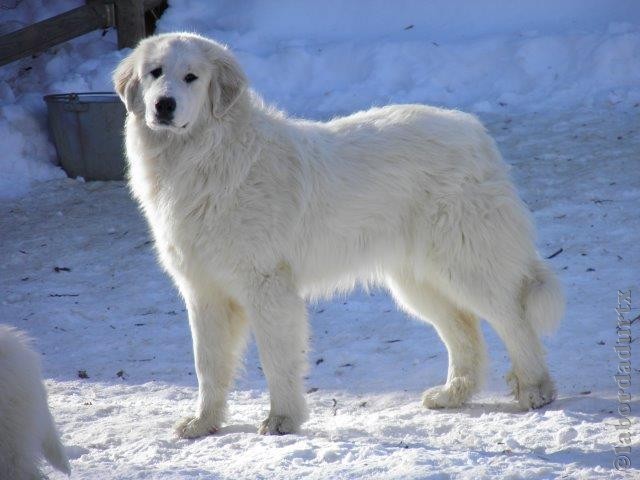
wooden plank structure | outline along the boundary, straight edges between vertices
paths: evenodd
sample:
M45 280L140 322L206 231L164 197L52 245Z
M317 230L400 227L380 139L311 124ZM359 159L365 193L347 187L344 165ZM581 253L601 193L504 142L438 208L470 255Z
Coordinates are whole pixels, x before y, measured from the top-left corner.
M82 6L8 34L0 36L0 66L4 65L27 56L36 54L56 45L98 29L105 29L111 27L116 27L118 36L118 48L134 47L147 33L145 26L145 12L159 6L166 5L166 0L87 0L86 5Z
M118 32L118 48L120 49L134 46L141 39L145 37L144 7L141 1L116 2L116 25Z

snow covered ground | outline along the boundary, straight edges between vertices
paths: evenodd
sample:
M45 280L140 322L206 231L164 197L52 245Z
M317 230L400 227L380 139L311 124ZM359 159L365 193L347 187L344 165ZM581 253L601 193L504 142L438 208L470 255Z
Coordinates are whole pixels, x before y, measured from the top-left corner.
M398 312L385 291L363 292L310 306L313 349L307 381L311 418L299 436L263 437L254 433L267 412L268 396L253 343L230 399L230 421L217 435L194 441L173 439L172 424L192 411L197 389L185 306L155 260L147 228L122 183L85 183L64 178L47 133L42 94L111 89L109 73L126 52L115 51L115 32L95 32L0 69L0 320L29 332L41 353L50 403L72 461L73 478L309 478L530 479L565 478L574 479L625 478L611 467L619 441L615 351L617 290L632 289L632 318L640 314L640 8L635 0L540 0L536 2L445 0L280 2L172 0L159 25L159 30L194 29L231 45L257 91L289 112L319 119L391 102L422 102L478 112L496 137L538 225L540 252L551 259L569 294L567 314L557 335L545 340L560 399L538 412L518 412L503 378L509 367L506 352L494 333L485 328L491 359L486 386L468 407L449 411L426 411L420 405L420 391L445 381L448 356L434 329ZM0 34L80 5L83 0L0 2ZM631 478L640 478L640 401L631 401ZM640 359L633 350L633 394L636 399ZM64 478L47 468L52 479Z
M173 439L172 424L193 409L196 384L186 312L176 292L156 263L145 224L122 183L87 183L66 179L37 184L26 198L0 202L0 290L3 294L1 319L31 333L42 356L52 409L71 458L74 478L229 478L445 478L574 479L626 478L611 468L618 441L617 388L614 382L617 290L631 289L635 315L640 314L639 249L640 178L637 167L640 148L640 108L613 108L537 114L487 114L483 116L513 169L512 173L538 224L540 251L546 256L563 249L552 261L568 291L568 313L557 335L546 341L551 369L559 388L559 400L538 411L519 413L503 379L509 366L505 350L493 332L485 328L491 359L487 384L469 406L457 410L427 411L420 406L421 391L446 379L447 354L433 329L398 312L385 292L363 292L311 306L312 348L307 384L311 418L300 435L265 437L255 432L268 407L266 384L253 343L230 399L230 422L216 435L193 441ZM638 478L640 463L638 417L640 402L631 403L632 467L628 478ZM635 379L640 364L634 353ZM52 479L63 478L47 469Z

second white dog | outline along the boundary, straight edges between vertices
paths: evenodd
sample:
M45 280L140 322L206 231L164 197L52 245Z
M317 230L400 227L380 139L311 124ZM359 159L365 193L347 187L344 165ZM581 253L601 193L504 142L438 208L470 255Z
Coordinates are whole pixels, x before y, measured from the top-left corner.
M151 226L162 263L175 281L186 301L192 333L199 390L196 415L181 422L176 429L182 437L196 437L215 431L224 421L227 394L249 325L254 331L271 395L271 410L259 431L276 434L296 431L307 417L302 382L308 339L305 299L352 288L358 282L387 285L401 308L433 324L450 352L447 383L427 390L422 400L427 408L460 406L480 385L485 353L478 317L485 318L504 340L513 363L512 383L515 395L523 408L538 408L555 398L539 336L559 322L564 306L560 285L536 252L531 221L512 184L498 150L480 123L469 114L417 105L400 105L374 109L324 123L292 119L269 107L247 89L247 79L229 51L219 44L193 34L169 34L145 39L114 73L114 85L128 108L126 138L131 187Z
M30 348L28 339L23 333L5 325L0 325L0 479L23 480L34 480L42 478L39 467L42 455L57 469L68 474L70 473L69 463L47 404L47 395L41 379L40 362L37 354Z

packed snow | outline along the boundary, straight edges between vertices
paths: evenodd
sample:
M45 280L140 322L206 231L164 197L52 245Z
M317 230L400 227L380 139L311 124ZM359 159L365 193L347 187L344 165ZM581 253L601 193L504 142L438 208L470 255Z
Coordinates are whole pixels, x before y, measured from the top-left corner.
M567 478L576 479L625 478L611 468L618 439L617 388L613 378L618 361L615 353L617 290L631 289L635 316L640 305L638 229L640 224L636 210L640 200L640 178L634 169L640 144L637 108L530 115L491 114L484 117L513 169L512 173L539 226L539 249L545 257L564 249L550 261L567 287L569 311L557 334L546 342L551 370L559 389L559 400L538 411L519 413L503 378L509 367L506 351L491 329L485 329L491 360L486 386L467 408L431 412L420 405L421 391L446 380L447 352L432 328L397 311L385 292L363 292L310 306L312 333L309 377L305 380L312 417L299 435L264 437L255 432L268 410L268 393L254 344L250 345L244 367L230 396L230 419L219 434L194 441L173 438L172 423L192 412L197 390L189 330L183 303L156 261L146 225L122 182L90 183L66 179L37 184L28 197L2 203L0 260L1 318L33 335L43 360L51 406L71 458L74 478L436 478ZM639 402L632 402L633 472L638 473L637 443Z
M617 395L616 312L618 290L631 290L632 318L640 314L640 249L638 245L640 190L640 6L634 1L577 0L528 2L451 0L374 2L275 2L185 0L172 2L159 23L159 31L194 30L225 42L235 51L257 92L292 114L320 119L391 102L418 102L476 111L496 138L538 226L540 250L558 272L567 289L568 313L556 335L546 340L551 370L558 386L559 400L538 411L519 412L503 378L509 367L506 350L491 329L484 329L491 359L486 386L466 408L430 412L420 405L421 391L446 380L447 352L432 328L397 311L385 291L360 292L309 306L312 329L310 367L306 381L311 417L299 435L266 438L255 433L268 408L268 392L253 342L230 398L230 419L218 434L194 441L175 439L171 425L192 412L197 391L189 330L183 303L156 260L147 227L122 182L85 182L64 178L47 132L44 93L111 90L110 72L127 51L115 51L116 32L94 32L38 55L0 68L0 288L0 320L28 332L41 353L49 401L71 461L73 479L265 478L596 479L638 478L639 401L631 401L629 429L621 429ZM0 3L0 34L80 5L81 0ZM627 430L633 440L628 473L613 469L620 433ZM45 466L51 480L65 477ZM640 370L633 354L634 383Z

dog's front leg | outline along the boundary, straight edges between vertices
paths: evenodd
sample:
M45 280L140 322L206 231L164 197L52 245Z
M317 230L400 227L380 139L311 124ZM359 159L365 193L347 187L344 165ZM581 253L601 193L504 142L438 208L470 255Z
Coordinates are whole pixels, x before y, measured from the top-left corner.
M282 268L267 275L260 275L252 282L249 319L254 331L264 372L268 383L270 394L270 413L262 423L258 431L263 434L284 434L297 432L302 423L308 418L306 403L303 394L302 376L305 372L308 338L308 330L305 304L294 288L289 269Z
M232 381L245 338L247 321L243 310L232 299L213 289L205 295L182 289L186 300L192 337L199 391L195 416L186 418L176 425L176 434L183 438L195 438L213 433L221 426L226 414L226 395Z

